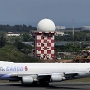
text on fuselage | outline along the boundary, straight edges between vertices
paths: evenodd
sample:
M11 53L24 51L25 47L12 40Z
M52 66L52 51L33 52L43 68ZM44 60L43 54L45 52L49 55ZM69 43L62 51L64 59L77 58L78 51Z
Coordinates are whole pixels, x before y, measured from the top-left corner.
M23 71L23 68L24 67L20 66L15 67L17 66L12 67L8 66L7 68L6 66L6 71Z
M5 67L0 67L0 71L28 71L28 67L26 66L6 66L8 67L3 68Z

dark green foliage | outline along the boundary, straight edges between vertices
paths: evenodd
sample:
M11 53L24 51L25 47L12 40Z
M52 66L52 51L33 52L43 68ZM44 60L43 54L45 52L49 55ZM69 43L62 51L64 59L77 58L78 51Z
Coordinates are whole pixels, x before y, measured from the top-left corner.
M32 27L31 25L27 26L23 24L24 25L16 25L12 26L8 25L0 25L0 31L11 32L29 32L31 30L36 30L36 27Z
M0 38L0 48L4 46L5 46L6 42L6 39L3 34Z
M16 38L15 41L14 45L15 45L18 50L20 50L24 48L26 46Z
M2 48L0 48L0 61L5 61L18 62L30 62L28 63L33 62L44 62L34 57L28 56L28 54L25 54L17 49L13 44L7 44Z
M82 47L78 44L74 44L76 43L72 44L60 45L61 46L56 45L55 48L56 51L67 52L77 52L84 49L83 47Z
M33 41L33 38L28 34L30 33L23 33L22 37L24 42L28 42Z
M81 31L79 32L80 31L76 32L75 33L73 37L72 32L68 32L68 35L64 36L55 36L55 40L58 41L90 41L90 31Z
M32 46L25 44L21 42L17 39L16 38L14 45L17 49L25 54L29 54L33 48Z

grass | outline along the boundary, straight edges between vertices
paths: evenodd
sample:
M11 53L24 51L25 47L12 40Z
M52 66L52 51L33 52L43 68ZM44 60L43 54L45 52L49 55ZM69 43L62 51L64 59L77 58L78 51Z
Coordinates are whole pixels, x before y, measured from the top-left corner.
M16 82L12 81L9 82L9 80L0 80L0 83L18 83L22 81L14 81Z
M88 77L84 78L77 79L71 80L67 80L63 82L90 82L90 77Z

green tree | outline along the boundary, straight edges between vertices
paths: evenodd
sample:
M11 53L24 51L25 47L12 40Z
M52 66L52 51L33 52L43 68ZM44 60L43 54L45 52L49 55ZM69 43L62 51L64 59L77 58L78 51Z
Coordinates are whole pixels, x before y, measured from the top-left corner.
M5 46L6 42L6 39L3 34L0 38L0 47L1 47Z
M31 53L31 51L33 47L30 45L25 44L21 42L17 39L16 38L14 45L14 47L15 45L17 49L25 54L27 54Z
M82 48L79 44L68 44L64 45L59 45L61 46L55 45L55 49L58 53L58 51L65 52L65 51L68 52L78 52L79 50L83 50L83 46Z
M33 41L33 38L28 34L30 33L25 33L22 35L23 39L24 42L28 42Z

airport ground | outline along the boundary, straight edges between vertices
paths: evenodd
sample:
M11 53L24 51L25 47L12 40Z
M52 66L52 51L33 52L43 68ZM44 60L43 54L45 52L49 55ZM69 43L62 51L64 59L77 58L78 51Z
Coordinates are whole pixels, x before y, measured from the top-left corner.
M32 85L28 86L23 86L19 83L0 83L0 90L30 90L28 89L33 90L90 90L90 82L86 83L82 82L75 83L77 82L69 83L71 82L67 83L64 83L61 82L57 83L52 83L48 86Z
M65 81L61 82L50 83L49 86L34 85L30 85L26 86L21 85L21 83L19 82L9 82L5 80L0 80L0 90L29 90L27 89L36 90L48 90L46 89L53 90L60 90L58 89L63 90L90 90L90 77L88 77L86 78L78 79Z

